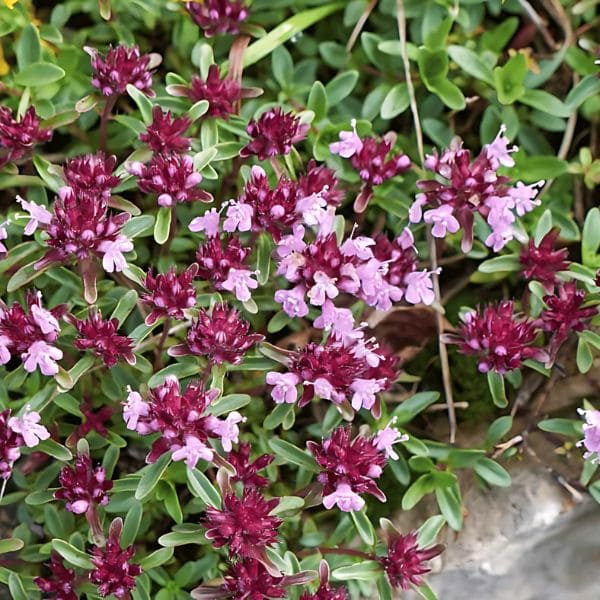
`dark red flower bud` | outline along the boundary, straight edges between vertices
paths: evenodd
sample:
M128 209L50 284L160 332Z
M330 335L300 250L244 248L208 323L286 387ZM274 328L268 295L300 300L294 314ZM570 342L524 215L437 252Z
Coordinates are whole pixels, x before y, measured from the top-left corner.
M188 88L187 95L194 103L206 99L209 103L209 108L206 114L213 117L226 119L235 112L235 103L241 99L243 94L240 84L230 77L226 76L221 79L218 65L213 64L209 68L207 79L203 80L195 74L192 78L190 88Z
M293 144L304 139L310 127L301 123L300 118L290 113L285 113L281 108L275 108L265 112L256 120L251 121L247 128L247 132L253 140L240 151L241 158L256 155L260 161L273 156L289 154L292 148Z
M33 106L29 107L21 119L18 121L14 118L11 110L4 105L0 109L0 168L12 161L22 158L35 144L44 143L50 141L54 132L49 129L44 129L40 127L40 120Z
M265 477L258 475L258 471L262 470L272 463L275 457L269 454L261 455L252 462L250 462L250 455L251 447L249 443L244 442L239 444L238 450L231 451L227 456L227 461L236 469L236 475L230 478L232 482L242 482L244 488L254 487L259 488L263 488L269 486L269 480Z
M155 152L162 153L183 153L189 150L190 146L190 139L183 135L192 122L187 117L173 117L170 111L164 113L160 106L154 106L152 111L153 121L142 134L138 138Z
M186 7L194 22L203 30L206 37L211 37L220 33L238 34L240 30L240 24L248 18L249 14L249 10L245 0L203 0L202 2L194 1L186 3Z
M543 237L537 247L533 238L529 240L528 245L522 248L519 260L522 266L522 275L525 279L539 281L545 288L547 292L551 292L556 282L556 273L568 268L567 258L569 251L565 248L555 249L555 245L560 232L559 228L554 228Z
M47 594L51 594L50 598L54 600L78 600L79 596L75 591L75 571L65 567L59 555L53 552L51 556L51 563L49 566L51 573L49 577L35 577L34 582L43 593Z

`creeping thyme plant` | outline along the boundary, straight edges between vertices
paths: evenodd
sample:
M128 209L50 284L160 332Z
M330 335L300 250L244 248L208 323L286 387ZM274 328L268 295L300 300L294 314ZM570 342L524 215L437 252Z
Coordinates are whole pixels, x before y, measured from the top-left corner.
M54 598L297 600L393 599L412 589L428 600L436 596L425 576L445 561L444 543L462 530L465 485L510 486L510 466L528 451L529 434L545 435L563 457L578 457L580 469L568 486L600 500L600 480L594 478L600 451L600 415L593 398L575 397L558 415L543 403L553 385L579 371L584 377L596 367L600 295L600 213L592 190L600 180L600 81L598 77L595 2L570 0L531 3L525 0L66 0L62 1L4 0L0 4L0 485L0 583L15 600Z

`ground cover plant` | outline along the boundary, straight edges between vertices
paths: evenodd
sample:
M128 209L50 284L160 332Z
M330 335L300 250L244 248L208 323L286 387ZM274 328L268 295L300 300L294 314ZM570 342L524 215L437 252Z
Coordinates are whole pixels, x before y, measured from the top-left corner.
M593 192L600 178L600 110L596 0L276 0L66 0L59 2L4 0L0 1L0 479L0 595L21 600L44 598L343 600L347 598L397 598L412 588L427 600L437 597L425 578L444 554L443 540L464 525L462 485L511 486L510 468L527 449L527 432L543 431L559 454L580 457L580 476L567 482L570 489L600 499L600 480L595 479L600 439L600 415L591 398L577 398L562 414L549 417L543 405L549 387L571 372L591 373L599 349L600 215ZM407 530L397 516L427 502L433 510ZM466 444L459 433L476 425L479 437Z

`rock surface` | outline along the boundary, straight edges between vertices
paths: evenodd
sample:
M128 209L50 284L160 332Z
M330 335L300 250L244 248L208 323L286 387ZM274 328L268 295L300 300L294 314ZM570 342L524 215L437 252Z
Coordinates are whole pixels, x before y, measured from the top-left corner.
M468 513L463 530L459 535L450 533L445 541L447 548L438 567L441 571L430 575L428 580L440 600L600 600L600 506L587 495L581 502L574 503L573 498L556 480L548 469L527 463L512 471L513 486L506 489L495 488L490 490L473 488L466 494L464 504Z

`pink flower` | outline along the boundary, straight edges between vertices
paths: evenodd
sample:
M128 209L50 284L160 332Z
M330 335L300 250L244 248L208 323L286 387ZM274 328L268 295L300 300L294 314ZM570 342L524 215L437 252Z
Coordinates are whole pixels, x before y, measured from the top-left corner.
M514 205L514 209L518 216L522 216L531 211L541 204L541 200L536 200L535 198L538 193L540 188L545 184L544 180L541 180L533 184L526 185L520 181L516 183L515 187L508 190L508 195L512 198Z
M422 303L430 306L435 300L435 295L433 291L433 283L431 279L432 272L425 269L422 271L415 271L406 275L405 279L406 289L405 296L406 300L412 304Z
M52 313L36 303L30 306L31 316L44 335L53 334L58 334L60 331L60 327L58 321Z
M303 317L307 315L309 311L309 307L304 300L305 290L301 284L289 290L277 290L274 295L274 300L282 305L283 310L289 317Z
M123 417L126 423L127 429L136 431L141 434L145 434L148 433L145 426L140 426L140 421L141 419L149 416L150 410L148 403L143 400L141 395L136 391L132 391L130 387L128 387L129 392L127 397L127 401L124 405L123 412Z
M252 230L252 220L254 211L251 205L239 202L232 202L229 206L226 213L226 218L223 224L224 231L229 232L235 232L237 229L241 232Z
M98 249L103 254L102 263L104 270L109 273L122 271L126 268L127 263L123 253L132 251L134 247L132 242L126 237L120 234L116 239L111 241L107 240L101 242Z
M434 209L428 210L424 215L424 222L426 223L433 224L432 233L434 237L443 238L449 233L456 233L460 227L458 220L453 215L453 210L452 206L446 204Z
M313 278L314 284L309 290L307 294L312 304L318 306L322 306L327 298L334 298L338 296L339 291L335 284L337 278L332 278L322 271L315 271Z
M233 292L238 300L243 302L248 301L251 297L250 289L256 289L258 285L257 281L252 278L253 273L245 269L241 269L231 268L226 279L222 282L221 287L226 290Z
M39 205L32 201L25 201L22 197L17 195L17 201L22 207L30 215L30 219L24 230L24 235L32 235L36 230L40 223L47 225L52 221L52 213L48 209L41 205Z
M363 408L370 410L376 402L376 394L385 389L385 380L367 379L356 378L349 387L353 394L351 403L353 408L357 411Z
M199 460L211 461L214 455L214 451L192 434L185 437L185 444L174 451L171 456L174 461L184 460L188 468L193 469L195 468Z
M59 367L55 360L60 360L63 356L63 352L59 349L46 343L45 341L37 341L30 345L27 351L21 354L25 370L31 373L38 367L43 375L50 376L56 375L59 371Z
M585 446L586 451L584 454L584 459L591 459L591 462L596 463L600 462L600 411L596 410L588 410L578 409L579 414L583 416L586 422L583 426L584 439L578 442L577 441L577 446Z
M326 331L330 331L334 337L346 343L350 343L354 340L363 337L363 333L360 329L356 329L353 315L350 309L344 308L337 308L330 300L326 300L323 305L321 315L315 319L313 326Z
M370 237L364 236L359 236L355 238L353 237L347 239L341 246L341 251L344 256L354 257L354 256L361 260L370 260L373 256L373 251L371 247L376 245L376 241Z
M189 230L193 232L204 232L207 237L217 237L220 232L219 226L220 224L220 214L214 207L204 213L202 216L195 217L189 224Z
M231 411L224 421L214 420L211 426L213 433L220 437L223 448L226 452L231 452L232 448L232 443L238 443L239 439L239 430L238 423L242 423L246 422L247 418L242 416L238 411Z
M341 131L339 134L340 141L329 145L329 149L332 154L336 154L344 158L350 158L356 153L361 151L363 146L362 141L358 135L356 129L356 120L352 118L351 123L352 131Z
M16 433L21 435L26 446L30 448L37 446L41 440L45 440L50 438L50 434L44 426L39 424L41 417L38 412L30 410L27 406L22 417L11 417L8 421L8 427Z
M6 245L1 241L8 238L7 226L9 223L9 221L4 221L6 222L0 223L0 259L4 257L8 251Z
M271 396L275 403L278 404L286 403L291 404L295 403L297 399L297 391L296 387L300 380L298 376L294 373L287 373L269 372L266 376L266 383L275 387L271 391Z
M377 449L384 452L387 458L396 460L400 457L393 448L393 445L397 443L408 441L409 436L405 434L401 434L393 425L397 419L397 417L393 417L392 419L384 429L378 431L374 439L374 443Z
M353 492L351 487L346 483L343 482L336 485L335 490L331 493L323 497L323 504L326 509L331 509L336 504L340 510L344 512L360 511L366 503L357 493Z
M509 149L508 146L508 139L504 136L507 128L505 124L502 124L498 133L494 141L487 145L486 145L484 149L489 159L497 168L501 165L510 168L516 164L510 154L518 151L518 147L514 146Z

